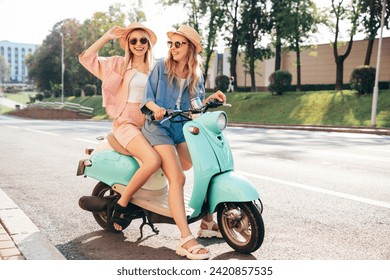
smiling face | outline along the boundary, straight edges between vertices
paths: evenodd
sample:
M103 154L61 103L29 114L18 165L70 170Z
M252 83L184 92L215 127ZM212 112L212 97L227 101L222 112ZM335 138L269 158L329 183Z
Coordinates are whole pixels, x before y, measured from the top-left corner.
M145 36L144 33L138 30L132 31L128 38L128 42L130 51L136 56L144 56L147 51L148 51L149 45L148 40Z
M171 53L174 60L179 62L180 61L186 61L187 59L189 47L189 42L187 38L181 35L177 34L173 34L171 38L168 40L170 41L169 45L171 45L170 50Z

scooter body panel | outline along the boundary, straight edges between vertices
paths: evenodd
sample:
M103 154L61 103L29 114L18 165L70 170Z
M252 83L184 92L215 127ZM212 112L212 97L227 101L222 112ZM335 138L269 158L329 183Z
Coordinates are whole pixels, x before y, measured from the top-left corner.
M209 188L208 200L210 213L215 212L218 204L224 202L244 202L251 201L255 200L259 198L259 194L253 184L249 180L233 171L222 173L212 178Z
M233 170L234 164L229 144L222 132L215 128L216 118L223 112L217 111L216 112L206 113L192 121L187 122L183 128L184 134L191 156L194 174L194 186L189 206L195 210L190 217L195 217L201 214L203 204L207 195L210 181L216 173L217 174L228 171ZM194 127L199 128L199 133L191 133Z
M84 171L84 175L105 183L110 186L117 184L127 185L130 180L136 171L139 167L138 162L132 157L126 156L112 150L104 150L92 154L89 160L93 164L90 166L86 166Z

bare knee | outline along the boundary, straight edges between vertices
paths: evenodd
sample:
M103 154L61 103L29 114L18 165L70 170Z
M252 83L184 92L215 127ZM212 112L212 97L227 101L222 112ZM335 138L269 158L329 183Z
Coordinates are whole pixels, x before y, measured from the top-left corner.
M148 166L152 172L154 172L158 170L161 166L162 162L161 163L161 158L157 155L159 154L155 154L147 159L147 160L144 164Z

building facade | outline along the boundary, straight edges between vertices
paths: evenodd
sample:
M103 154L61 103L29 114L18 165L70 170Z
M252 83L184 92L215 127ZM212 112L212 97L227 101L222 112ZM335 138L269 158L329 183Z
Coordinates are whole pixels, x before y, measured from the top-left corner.
M2 77L0 82L5 83L29 83L28 74L28 70L25 61L27 56L34 54L38 46L34 44L18 43L11 42L6 40L2 40L4 41L0 41L0 56L2 56L7 66L10 67L10 77Z
M335 84L336 80L336 65L331 44L319 44L301 51L301 84L306 85ZM349 84L350 76L354 68L358 66L363 65L368 43L368 40L353 41L353 46L350 54L344 62L343 81L344 84ZM230 56L229 49L226 49L222 57L218 55L211 64L208 75L208 80L205 87L209 89L214 89L215 85L215 78L222 73L230 78ZM274 72L275 60L272 58L267 60L257 62L255 72L256 86L259 91L268 91L268 87L269 83L268 78ZM379 77L380 82L390 82L390 37L382 38L382 46ZM237 71L236 86L239 88L248 89L251 85L251 78L244 64L242 54L237 57L237 64L236 73ZM282 61L281 70L289 71L292 75L292 84L296 86L297 80L296 53L292 51L282 53ZM375 39L371 57L370 66L376 68L379 39ZM339 47L339 54L344 54L346 50L346 46ZM221 61L223 65L221 70Z

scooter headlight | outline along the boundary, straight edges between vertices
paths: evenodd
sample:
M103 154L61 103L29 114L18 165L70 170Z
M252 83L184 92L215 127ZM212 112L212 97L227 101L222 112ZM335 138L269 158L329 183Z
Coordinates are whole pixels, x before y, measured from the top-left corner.
M227 124L227 117L225 113L220 113L217 119L217 126L220 131L222 131L226 128Z

